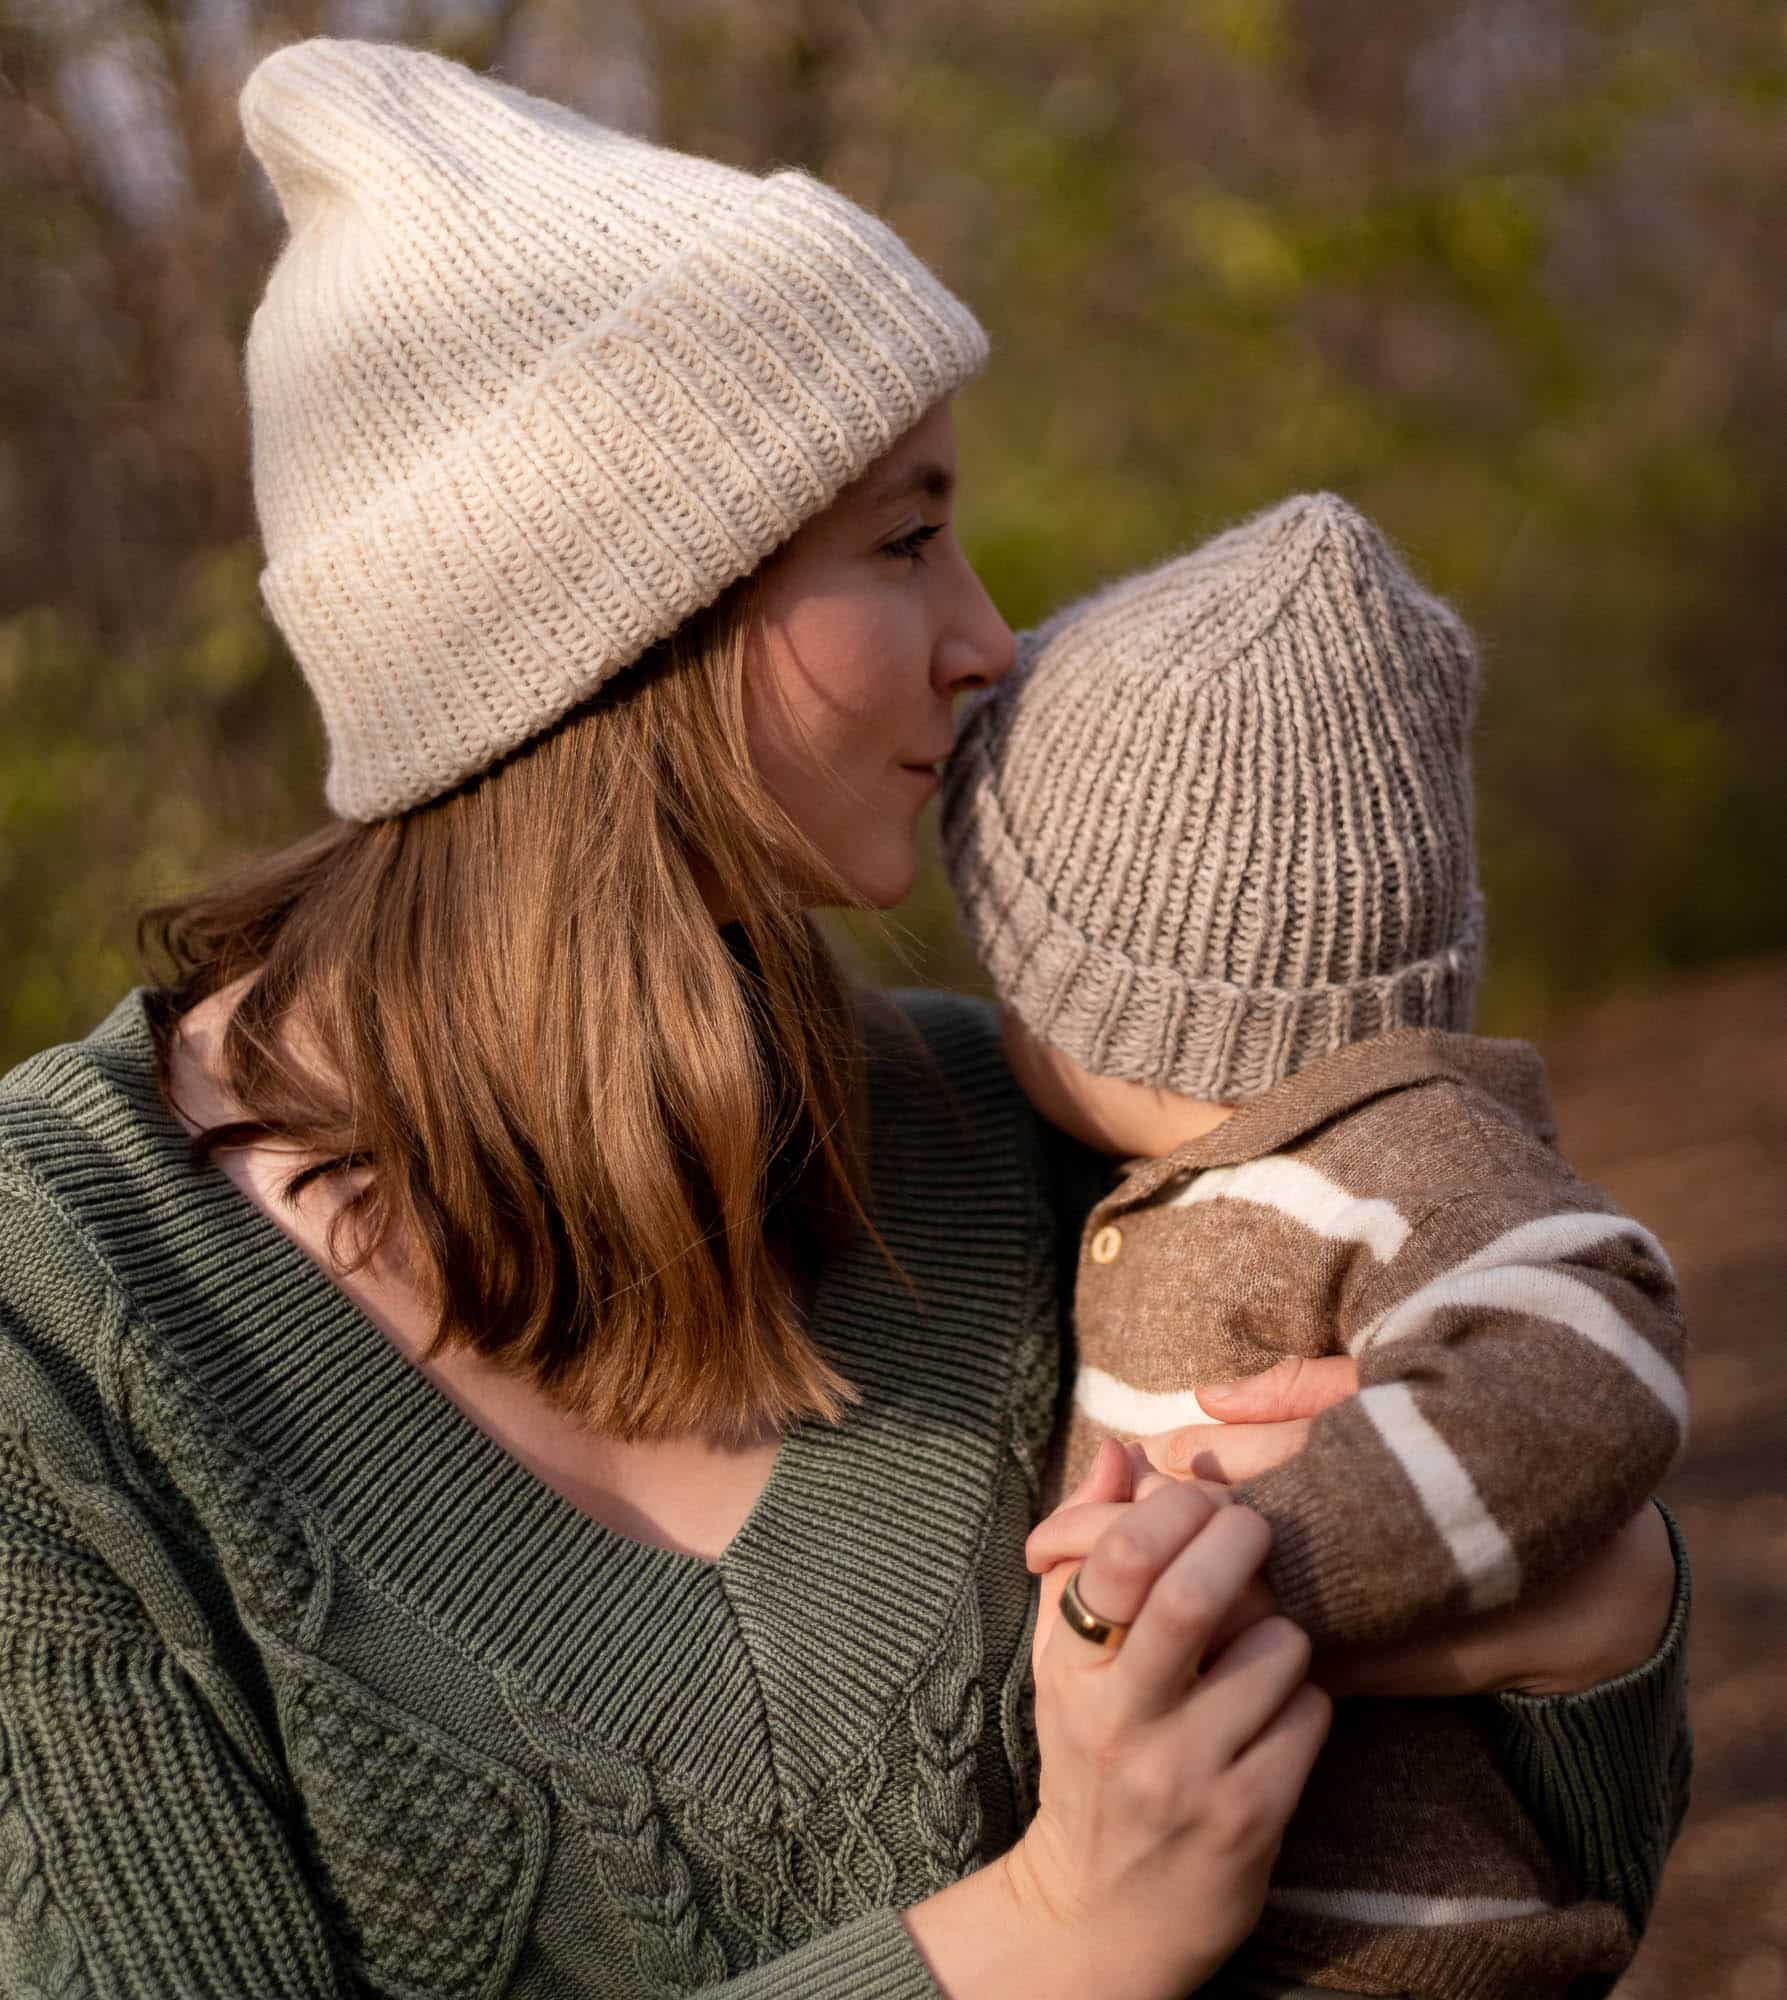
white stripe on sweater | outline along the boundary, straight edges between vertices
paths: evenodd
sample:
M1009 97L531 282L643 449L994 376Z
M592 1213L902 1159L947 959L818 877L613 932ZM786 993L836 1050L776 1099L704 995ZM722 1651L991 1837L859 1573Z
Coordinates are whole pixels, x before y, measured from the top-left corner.
M1140 1437L1190 1424L1221 1422L1203 1409L1194 1391L1156 1392L1143 1391L1096 1367L1082 1366L1075 1375L1074 1402L1085 1415L1111 1431Z
M1349 1343L1355 1353L1407 1338L1423 1330L1439 1312L1451 1308L1504 1311L1564 1325L1621 1363L1662 1404L1685 1435L1687 1420L1687 1391L1680 1373L1600 1293L1580 1279L1555 1268L1523 1264L1488 1269L1461 1267L1418 1290Z
M1631 1238L1673 1283L1675 1274L1670 1259L1658 1239L1634 1220L1621 1215L1596 1212L1566 1211L1523 1223L1505 1232L1453 1269L1466 1271L1520 1263L1551 1263L1568 1261L1619 1237Z
M1450 1552L1467 1587L1471 1610L1486 1610L1513 1600L1520 1585L1520 1566L1511 1543L1485 1505L1467 1469L1423 1415L1406 1383L1385 1383L1362 1390L1357 1401L1414 1486L1432 1524Z
M1568 1261L1624 1236L1631 1239L1674 1282L1674 1269L1661 1243L1638 1223L1624 1216L1596 1212L1566 1211L1528 1221L1503 1233L1447 1271L1436 1283L1443 1283L1457 1275L1501 1266L1544 1264ZM1378 1341L1392 1321L1400 1321L1431 1287L1416 1292L1378 1317L1352 1337L1348 1345L1355 1354ZM1399 1327L1390 1338L1412 1329Z
M1379 1263L1389 1262L1407 1239L1410 1227L1396 1207L1385 1199L1356 1197L1309 1165L1283 1156L1269 1156L1234 1167L1214 1168L1197 1175L1161 1205L1186 1206L1217 1199L1233 1199L1271 1208L1327 1238L1354 1241L1368 1248Z
M1482 1897L1455 1898L1352 1890L1328 1891L1292 1888L1274 1889L1268 1895L1269 1904L1295 1913L1336 1918L1368 1926L1442 1927L1548 1914L1550 1906L1541 1901Z

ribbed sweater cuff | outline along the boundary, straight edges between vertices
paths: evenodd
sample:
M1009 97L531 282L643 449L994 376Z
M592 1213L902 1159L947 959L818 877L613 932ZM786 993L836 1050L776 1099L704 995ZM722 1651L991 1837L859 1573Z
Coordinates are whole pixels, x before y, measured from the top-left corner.
M1692 1745L1686 1717L1686 1637L1692 1592L1685 1546L1674 1517L1660 1504L1676 1565L1676 1589L1669 1622L1657 1652L1644 1665L1587 1691L1550 1698L1508 1693L1497 1698L1505 1719L1503 1754L1511 1779L1553 1845L1571 1861L1584 1893L1617 1901L1640 1935L1654 1904L1664 1860L1686 1810Z
M929 2000L943 1998L897 1910L875 1911L809 1942L758 1970L738 1977L713 1990L728 2000Z

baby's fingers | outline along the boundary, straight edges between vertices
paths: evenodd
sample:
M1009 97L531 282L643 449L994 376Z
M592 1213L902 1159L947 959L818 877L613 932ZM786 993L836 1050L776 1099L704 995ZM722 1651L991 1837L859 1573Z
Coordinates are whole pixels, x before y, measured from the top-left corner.
M1311 1418L1359 1391L1358 1363L1349 1355L1315 1357L1288 1356L1260 1373L1235 1381L1201 1386L1199 1395L1210 1416L1220 1423L1254 1424Z
M1192 1425L1141 1440L1150 1462L1161 1472L1208 1482L1239 1484L1277 1466L1300 1452L1307 1440L1311 1420L1254 1423Z
M1146 1498L1153 1492L1169 1485L1193 1487L1201 1493L1217 1508L1226 1507L1237 1503L1230 1484L1153 1470L1151 1465L1137 1477L1133 1498L1139 1501ZM1130 1448L1139 1454L1142 1448L1139 1444Z
M1146 1461L1137 1453L1126 1448L1113 1439L1106 1439L1101 1443L1085 1476L1061 1504L1065 1506L1093 1503L1124 1501L1134 1497L1134 1480L1137 1469L1147 1470Z

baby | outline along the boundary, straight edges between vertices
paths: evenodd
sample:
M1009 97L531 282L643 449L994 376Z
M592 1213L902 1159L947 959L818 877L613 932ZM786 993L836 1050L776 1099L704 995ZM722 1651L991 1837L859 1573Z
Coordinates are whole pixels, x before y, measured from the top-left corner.
M1683 1335L1668 1257L1559 1157L1541 1062L1529 1045L1468 1034L1483 926L1473 858L1469 747L1477 674L1469 635L1345 501L1302 496L1064 613L1020 642L1019 667L969 718L944 791L944 847L963 922L1000 994L1013 1066L1040 1112L1126 1166L1085 1228L1075 1293L1079 1359L1066 1451L1050 1497L1078 1482L1105 1437L1133 1438L1206 1419L1189 1385L1253 1374L1287 1355L1354 1354L1362 1393L1317 1420L1300 1455L1237 1489L1275 1530L1268 1575L1281 1607L1323 1648L1432 1633L1561 1576L1636 1511L1674 1461L1684 1437ZM1621 1908L1584 1897L1501 1777L1490 1703L1346 1701L1284 1845L1250 1963L1275 1977L1445 2000L1605 1991L1635 1944Z

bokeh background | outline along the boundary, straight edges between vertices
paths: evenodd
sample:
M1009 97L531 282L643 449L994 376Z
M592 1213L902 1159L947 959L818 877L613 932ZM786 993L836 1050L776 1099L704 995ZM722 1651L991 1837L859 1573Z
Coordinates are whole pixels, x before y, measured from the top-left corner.
M996 340L994 367L960 402L964 540L1015 624L1297 488L1335 487L1374 514L1483 635L1489 674L1477 769L1493 950L1483 1024L1536 1037L1553 1060L1567 1143L1677 1251L1696 1334L1697 1435L1673 1489L1698 1552L1700 1789L1655 1928L1623 1993L1787 2000L1787 1228L1787 11L1749 0L414 0L0 0L0 1065L91 1025L132 980L139 908L316 822L321 746L305 693L258 608L239 343L279 233L276 207L241 144L233 97L258 53L318 30L424 42L623 126L753 168L800 163L886 215L979 310ZM891 930L858 937L876 971L972 984L935 870Z

